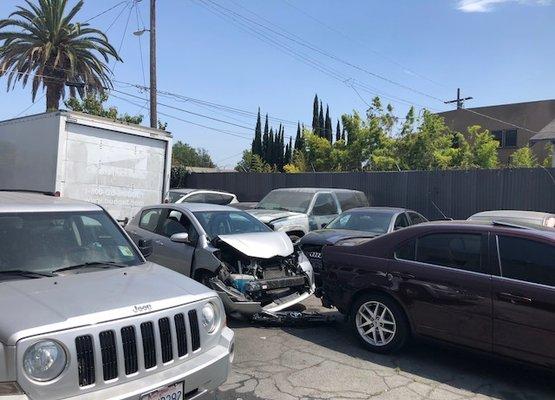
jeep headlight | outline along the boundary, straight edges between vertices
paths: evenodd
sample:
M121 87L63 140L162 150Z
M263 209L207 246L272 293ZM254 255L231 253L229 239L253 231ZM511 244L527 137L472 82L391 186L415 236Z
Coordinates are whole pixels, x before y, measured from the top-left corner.
M67 359L65 351L61 345L54 341L50 340L44 340L36 343L26 350L23 359L23 364L24 370L28 377L34 380L41 382L51 381L60 375L66 367Z
M211 302L207 302L203 307L201 313L201 321L203 326L208 333L213 333L217 328L219 324L220 316L219 307Z

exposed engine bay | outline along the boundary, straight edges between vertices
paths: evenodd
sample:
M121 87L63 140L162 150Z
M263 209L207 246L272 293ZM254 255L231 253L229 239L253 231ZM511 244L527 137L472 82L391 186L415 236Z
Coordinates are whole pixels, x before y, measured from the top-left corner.
M213 254L220 260L221 265L217 272L217 276L211 279L211 286L218 291L231 315L244 317L253 315L260 312L279 311L307 298L313 292L314 288L312 267L302 252L295 250L289 240L290 254L284 255L288 251L281 251L281 254L268 253L268 258L248 256L221 238L218 238L211 243L219 250Z

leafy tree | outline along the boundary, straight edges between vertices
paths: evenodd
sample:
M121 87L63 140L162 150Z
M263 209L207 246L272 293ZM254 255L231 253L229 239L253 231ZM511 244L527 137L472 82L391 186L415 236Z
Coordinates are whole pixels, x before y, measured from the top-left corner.
M480 126L476 125L468 127L468 139L471 144L473 156L472 165L478 168L482 168L491 169L499 167L498 152L499 142L493 137L487 129L482 129Z
M82 98L85 94L85 85L88 94L104 93L104 88L112 86L108 64L110 57L120 61L120 57L103 32L89 27L87 23L71 22L83 6L83 0L79 1L66 13L67 0L40 0L36 3L26 0L27 7L21 6L6 19L0 20L0 40L4 41L0 48L0 76L8 74L8 90L13 89L18 81L25 87L32 75L32 96L33 102L40 86L46 87L46 110L58 110L61 99L65 96L65 82L81 83L80 86L71 86L69 92L74 98L77 91Z
M88 114L107 118L131 124L141 124L143 119L143 115L132 116L126 113L120 115L117 108L113 106L106 108L105 109L104 104L108 99L107 95L103 93L96 95L87 95L81 100L74 97L71 97L67 100L64 103L67 108L73 111L82 112ZM165 127L160 120L159 125L160 127L161 123L165 131Z
M235 168L236 171L243 172L272 172L272 168L266 163L263 160L260 156L252 153L251 151L245 150L243 153L242 159L239 161Z
M312 128L313 132L318 132L319 126L320 115L318 107L319 107L319 102L317 94L316 94L314 98L313 105L313 109Z
M548 168L553 166L553 160L554 146L552 143L548 143L545 147L546 151L548 155L544 160L542 164L544 166L542 167Z
M534 154L529 146L525 146L517 150L510 156L509 163L509 167L514 168L533 168L539 165L537 158Z
M172 151L172 165L176 166L197 167L201 167L214 168L215 166L208 152L204 149L200 148L196 149L189 145L178 140L173 146Z
M260 107L258 110L256 126L255 127L255 135L251 148L252 153L260 156L263 154L262 149L262 135L261 122Z

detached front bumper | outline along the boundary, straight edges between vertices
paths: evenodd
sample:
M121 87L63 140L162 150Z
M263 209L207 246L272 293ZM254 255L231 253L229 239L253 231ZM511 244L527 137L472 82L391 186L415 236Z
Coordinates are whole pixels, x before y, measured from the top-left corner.
M186 362L177 365L173 368L168 369L131 381L81 395L70 397L60 396L61 399L76 400L140 400L142 396L155 390L178 382L184 382L184 396L180 400L201 400L214 399L214 391L227 380L234 354L234 334L232 330L226 327L222 330L219 344ZM24 394L18 395L12 395L5 397L0 394L0 400L34 400Z

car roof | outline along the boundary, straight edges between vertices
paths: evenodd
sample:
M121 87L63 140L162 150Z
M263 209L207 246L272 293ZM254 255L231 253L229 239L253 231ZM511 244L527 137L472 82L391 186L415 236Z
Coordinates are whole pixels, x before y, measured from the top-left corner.
M443 221L432 221L414 225L404 229L409 230L414 230L419 229L427 231L433 231L436 227L443 231L460 229L467 230L478 230L486 232L502 233L517 232L548 237L553 241L555 238L555 229L529 224L512 223L501 219L500 221L465 220Z
M529 211L519 210L491 210L489 211L485 211L474 214L469 218L484 217L484 218L491 217L518 218L537 219L542 219L550 216L554 216L554 214L546 212Z
M99 206L92 203L54 196L36 192L16 191L0 191L0 213L36 212L61 212L84 211L99 211L103 209Z
M228 194L233 194L231 193L226 191L213 189L209 189L191 188L181 188L179 189L170 189L170 192L178 193L187 194L194 192L202 191L213 192Z
M278 188L271 190L274 191L290 191L306 193L329 192L351 192L356 193L354 192L362 193L361 191L349 189L335 188L325 188L305 187L296 187L292 188Z
M343 212L358 212L362 213L367 212L376 212L389 213L393 214L394 213L411 212L415 212L415 211L404 208L398 207L385 207L374 206L370 207L358 207L349 209Z
M243 211L232 207L224 205L211 204L207 203L196 203L190 202L192 203L169 203L161 205L160 207L167 208L183 209L192 212L218 211ZM148 208L153 208L152 206Z

